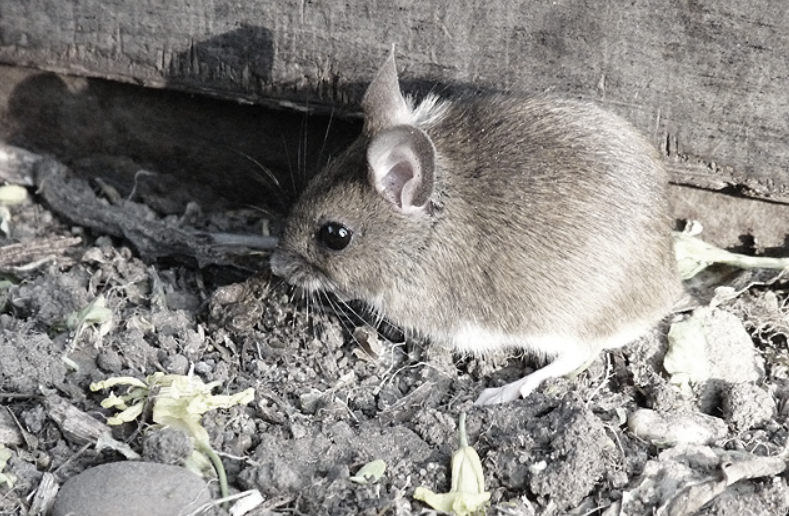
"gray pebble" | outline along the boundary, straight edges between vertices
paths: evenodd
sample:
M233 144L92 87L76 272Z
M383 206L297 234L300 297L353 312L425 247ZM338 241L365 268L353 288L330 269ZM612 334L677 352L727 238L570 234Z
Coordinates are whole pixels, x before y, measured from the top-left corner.
M185 459L193 452L194 446L190 437L185 432L178 430L165 428L155 431L151 431L147 433L143 442L143 455L144 459L152 462L175 465L179 465L183 464Z
M184 355L180 354L174 354L169 357L163 364L168 373L173 374L184 375L188 372L189 368L189 360Z
M772 395L753 383L740 383L738 384L729 384L725 390L722 405L723 413L727 422L740 432L766 425L775 417L776 405Z
M200 477L181 467L147 462L126 461L106 464L89 469L68 480L61 488L54 505L52 516L169 516L189 513L211 500L208 486Z
M657 444L672 446L680 444L699 445L708 444L725 437L728 431L726 423L721 419L697 412L659 412L647 409L639 409L629 415L627 423L630 430L641 439Z
M121 371L123 367L122 359L118 352L112 349L107 348L103 348L99 353L96 360L99 368L103 371L109 373L116 373Z

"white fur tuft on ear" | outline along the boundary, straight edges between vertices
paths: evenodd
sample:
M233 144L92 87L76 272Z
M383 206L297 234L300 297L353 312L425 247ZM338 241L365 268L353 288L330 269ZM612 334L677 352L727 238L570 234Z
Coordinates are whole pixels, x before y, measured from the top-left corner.
M425 211L433 191L435 170L435 147L426 133L420 129L409 125L402 125L379 131L372 140L367 151L367 157L369 168L369 181L379 194L394 205L400 212L413 213Z
M367 90L361 102L365 115L364 133L370 136L381 130L410 122L411 116L411 111L400 90L395 60L395 49L393 45L389 57L379 70Z

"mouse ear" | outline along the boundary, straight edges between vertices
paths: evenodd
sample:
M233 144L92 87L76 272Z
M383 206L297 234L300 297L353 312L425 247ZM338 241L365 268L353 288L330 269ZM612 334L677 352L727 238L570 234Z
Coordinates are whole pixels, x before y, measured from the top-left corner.
M368 179L377 192L403 212L410 213L424 211L433 192L435 171L435 148L427 133L411 125L401 125L379 132L372 140L367 151L369 170Z
M367 90L362 100L361 104L365 114L364 133L371 136L380 130L408 123L410 119L411 112L400 90L395 61L395 48L394 45L387 60L379 70Z

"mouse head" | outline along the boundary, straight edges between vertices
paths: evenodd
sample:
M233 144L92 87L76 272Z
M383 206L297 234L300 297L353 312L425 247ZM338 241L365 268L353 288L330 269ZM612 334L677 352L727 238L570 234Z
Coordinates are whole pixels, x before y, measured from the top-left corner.
M400 93L393 51L368 88L362 101L365 118L363 133L355 143L312 180L292 210L278 248L271 260L272 271L293 284L311 291L330 290L355 298L371 301L383 295L394 281L400 281L410 273L421 241L427 237L433 216L431 199L434 193L436 165L436 151L431 139L418 125L416 113Z

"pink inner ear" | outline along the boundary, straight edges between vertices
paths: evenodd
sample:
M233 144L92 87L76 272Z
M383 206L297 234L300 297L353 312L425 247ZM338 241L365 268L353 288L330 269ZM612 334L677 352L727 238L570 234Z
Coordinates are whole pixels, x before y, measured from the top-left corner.
M396 203L399 207L403 207L405 199L403 199L403 191L406 184L414 177L414 173L413 169L407 161L400 161L392 166L381 182L387 198L392 202Z
M432 143L423 131L413 126L402 125L378 133L372 140L367 150L368 172L368 181L382 197L393 204L401 211L411 213L423 210L433 190L433 175L435 152Z

